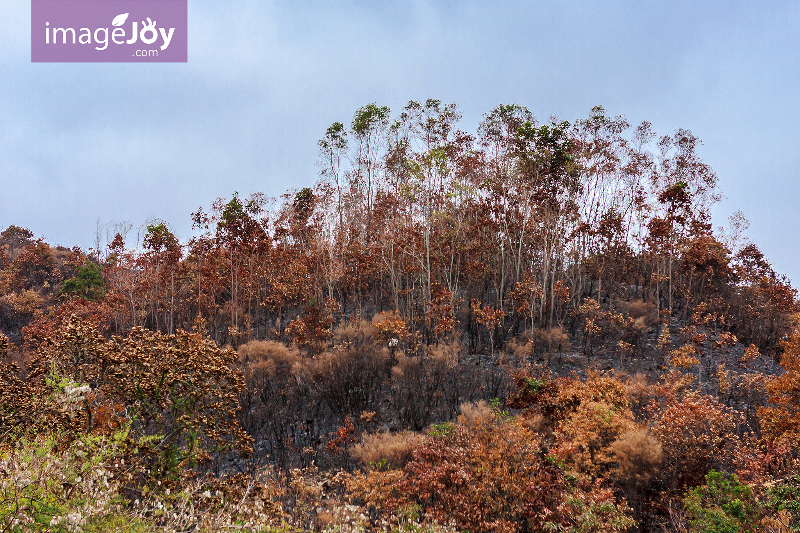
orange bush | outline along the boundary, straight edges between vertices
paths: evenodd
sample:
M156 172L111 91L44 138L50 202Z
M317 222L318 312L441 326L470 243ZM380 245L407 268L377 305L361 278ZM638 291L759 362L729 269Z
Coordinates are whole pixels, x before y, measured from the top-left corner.
M476 532L535 532L580 525L583 531L621 531L633 524L626 516L626 504L616 502L611 491L597 486L576 486L553 459L545 456L540 438L529 429L522 418L507 419L498 413L490 417L475 416L470 423L465 417L461 422L440 424L433 427L414 451L414 458L402 470L372 471L367 474L357 474L349 480L348 487L353 495L393 516L410 507L417 507L427 523L452 524L458 528Z
M800 325L796 325L789 337L781 342L783 353L780 363L784 373L767 385L767 389L770 394L769 400L773 407L763 407L759 409L759 416L764 434L771 439L777 439L784 436L797 442L800 437Z
M701 485L706 474L713 469L725 470L724 466L730 464L739 441L734 433L737 423L736 415L730 410L719 404L714 398L690 393L681 401L668 406L662 413L654 428L653 434L661 442L663 449L663 464L661 473L666 486L671 490L682 490L686 487Z

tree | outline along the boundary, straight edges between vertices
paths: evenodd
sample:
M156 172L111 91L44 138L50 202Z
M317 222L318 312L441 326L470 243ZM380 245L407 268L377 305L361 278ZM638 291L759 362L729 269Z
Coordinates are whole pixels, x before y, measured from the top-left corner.
M386 130L389 124L390 110L387 106L381 106L371 103L357 110L354 115L351 125L351 132L354 139L356 151L356 166L352 184L357 192L363 196L365 204L364 206L367 217L365 221L365 230L369 225L369 216L372 209L374 194L374 188L377 184L379 165L379 154L385 142Z
M172 232L164 222L159 222L147 225L147 232L144 238L144 248L148 251L138 257L139 266L143 271L149 310L150 326L157 330L162 329L170 333L175 332L175 315L176 277L182 255L182 248L178 240ZM166 315L164 322L160 321L162 314Z
M93 301L103 297L105 284L103 278L103 270L99 266L87 261L84 265L77 268L76 276L64 281L60 293L63 295L75 295Z
M22 249L29 245L34 243L34 234L29 229L11 225L0 233L0 270L4 269L9 262L13 261Z

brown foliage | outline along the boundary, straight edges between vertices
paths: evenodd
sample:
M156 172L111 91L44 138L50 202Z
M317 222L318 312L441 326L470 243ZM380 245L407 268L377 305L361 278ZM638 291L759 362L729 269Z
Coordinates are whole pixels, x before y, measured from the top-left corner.
M592 480L608 476L613 466L618 460L613 446L622 435L630 433L637 429L629 409L621 409L602 402L583 400L575 411L556 427L556 437L553 453L568 466L583 474L588 475Z
M136 447L149 458L151 474L155 477L175 477L184 468L194 465L208 458L208 453L235 450L248 453L251 439L239 428L237 394L243 386L242 378L230 368L235 359L233 351L218 348L213 342L195 333L179 332L173 335L165 335L137 328L127 337L106 341L94 327L73 316L58 336L45 344L31 365L30 384L41 383L47 378L68 379L81 386L70 393L71 384L64 389L73 396L77 409L67 413L74 428L89 432L96 428L106 430L106 420L124 406L127 414L133 421L133 431L138 440Z
M296 318L288 323L285 332L299 346L309 350L313 355L322 352L327 346L329 339L333 336L332 327L335 321L334 314L340 311L338 303L332 299L328 299L323 308L315 302L306 306L304 314Z
M8 338L0 332L0 444L5 444L14 431L18 431L22 428L30 428L37 418L34 398L31 390L18 375L19 370L16 364L7 362L9 343Z
M350 454L364 465L375 464L377 469L379 464L391 469L403 469L407 463L413 459L413 452L420 444L422 438L420 434L407 431L396 433L386 432L382 433L368 434L362 435L362 442L357 444L350 449Z
M647 482L657 471L661 464L663 457L663 451L661 443L656 439L650 431L646 429L632 427L622 434L610 446L610 450L616 464L614 477L624 483L634 483L641 484Z
M734 413L720 404L712 397L693 394L689 394L681 401L667 407L661 414L653 430L654 435L662 445L663 453L663 462L661 475L667 487L674 491L701 484L706 474L713 469L723 470L730 465L738 445L738 439L734 431L737 425L737 419Z
M770 394L769 401L773 406L759 408L759 415L764 434L771 439L776 439L784 436L790 439L797 440L800 436L800 326L795 326L790 336L781 342L783 350L780 363L783 370L783 373L767 385L767 390Z
M101 302L94 302L83 299L73 299L63 303L56 308L51 308L47 314L39 316L28 325L21 330L21 336L23 340L23 346L27 352L32 353L45 343L46 339L54 339L66 328L73 315L79 317L84 321L91 324L103 333L111 333L113 319L108 308Z
M453 424L443 424L433 427L414 451L414 459L406 464L403 470L373 471L366 475L357 474L348 481L349 490L368 504L377 506L390 516L411 505L419 507L425 520L440 523L452 523L460 529L482 532L546 531L552 528L583 524L590 531L620 531L633 523L624 516L625 505L616 504L611 493L598 487L587 487L587 492L571 486L558 466L543 456L540 439L529 430L521 419L507 420L496 415L491 417L481 416Z

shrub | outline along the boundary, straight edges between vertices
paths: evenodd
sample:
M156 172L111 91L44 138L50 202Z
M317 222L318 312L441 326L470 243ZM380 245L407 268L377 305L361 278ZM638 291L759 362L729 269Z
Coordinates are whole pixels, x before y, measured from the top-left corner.
M413 459L413 450L420 445L422 438L420 434L404 431L397 433L388 432L363 435L362 443L357 444L351 448L350 452L352 456L363 464L375 467L396 468L402 469L407 463Z
M556 440L553 453L568 465L583 474L589 475L593 479L607 476L616 458L611 447L622 434L636 429L630 410L616 408L605 403L586 400L581 402L577 409L556 428Z
M35 441L24 438L17 442L15 447L4 452L0 458L0 524L4 531L53 531L58 532L105 531L109 522L114 522L122 509L122 500L118 493L119 481L116 473L125 468L123 456L127 429L110 436L82 436L60 451L59 444L63 442L63 435L56 433L42 434Z
M29 381L33 384L42 382L59 383L66 387L71 381L89 388L78 399L81 408L67 412L69 424L64 431L91 433L117 404L123 405L131 424L131 435L135 441L135 449L146 461L148 474L155 479L178 481L184 471L211 457L207 454L234 451L249 453L251 440L240 428L237 416L239 406L237 395L244 385L241 376L230 368L235 359L234 351L217 347L215 343L199 334L180 331L170 336L135 327L127 338L106 341L93 326L85 324L74 315L57 338L46 343L33 363Z
M627 481L646 482L655 472L662 462L663 451L661 443L646 429L635 428L625 432L611 444L610 450L616 463L615 477Z
M401 470L373 471L352 476L348 482L349 491L368 506L373 505L395 520L408 508L418 509L425 523L452 524L457 528L474 532L561 531L622 531L634 523L626 516L626 506L615 501L611 491L595 486L579 486L552 460L545 457L540 439L528 429L523 418L507 418L498 414L490 417L476 417L469 426L465 425L466 416L459 422L436 426L414 449L414 458Z
M736 428L736 419L733 413L711 397L699 395L688 395L683 401L671 405L664 410L653 431L655 437L661 442L663 449L663 464L661 472L664 482L669 489L675 491L700 484L705 476L714 468L725 466L732 461L738 441L734 432Z
M740 483L735 474L731 475L716 471L710 471L705 478L706 484L690 490L684 500L684 504L690 525L698 533L738 533L742 531L752 531L757 530L757 522L760 512L759 505L754 501L752 488L747 485Z
M790 529L795 533L800 532L800 475L791 475L771 485L764 491L766 496L765 507L774 514L774 517L782 519L784 529Z

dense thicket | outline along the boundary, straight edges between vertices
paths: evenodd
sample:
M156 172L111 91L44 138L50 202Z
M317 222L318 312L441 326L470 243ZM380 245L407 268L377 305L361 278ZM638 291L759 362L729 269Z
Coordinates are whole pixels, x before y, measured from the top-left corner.
M584 120L539 122L521 105L502 105L486 114L474 135L460 130L458 107L432 100L410 103L397 115L373 103L357 110L349 127L336 122L319 142L319 181L273 200L260 194L222 198L192 214L195 236L182 243L162 220L147 224L134 244L129 225L116 225L110 244L87 250L52 247L26 229L10 225L0 236L0 351L4 357L0 439L10 450L49 445L46 459L26 463L12 451L1 457L0 472L10 480L24 467L38 475L81 468L112 473L115 485L102 513L44 483L0 495L2 517L71 529L75 511L113 523L117 507L137 510L136 528L245 523L256 529L284 524L321 529L346 523L392 528L406 523L473 531L753 530L797 526L797 362L800 352L796 292L743 234L747 221L738 213L725 230L712 230L709 210L720 197L715 173L698 157L698 139L685 129L659 138L647 122L635 127L597 107ZM95 455L71 455L78 444L96 449ZM228 509L225 497L242 502Z

